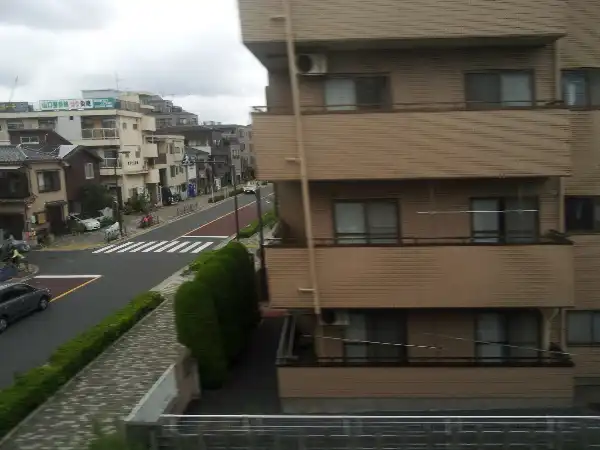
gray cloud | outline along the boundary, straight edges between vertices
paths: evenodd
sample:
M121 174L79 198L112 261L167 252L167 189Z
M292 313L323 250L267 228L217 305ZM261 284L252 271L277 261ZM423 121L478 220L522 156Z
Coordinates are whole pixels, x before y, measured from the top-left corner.
M112 0L1 0L0 17L0 25L14 25L32 28L58 31L63 30L71 30L94 29L102 28L110 19L113 8Z

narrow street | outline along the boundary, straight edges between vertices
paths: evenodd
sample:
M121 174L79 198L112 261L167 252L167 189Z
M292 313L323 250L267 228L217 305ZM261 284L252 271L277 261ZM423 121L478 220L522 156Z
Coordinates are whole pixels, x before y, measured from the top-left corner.
M73 251L54 251L32 252L30 262L40 267L40 271L30 283L50 287L55 300L47 311L26 318L10 326L0 338L0 389L12 384L14 375L43 364L57 347L96 324L128 303L135 295L153 288L170 275L191 262L203 251L208 251L236 232L235 215L233 211L234 201L230 199L207 209L162 226L128 240L96 249ZM240 229L257 218L257 210L254 196L239 195L239 223ZM271 189L263 189L263 213L272 208Z

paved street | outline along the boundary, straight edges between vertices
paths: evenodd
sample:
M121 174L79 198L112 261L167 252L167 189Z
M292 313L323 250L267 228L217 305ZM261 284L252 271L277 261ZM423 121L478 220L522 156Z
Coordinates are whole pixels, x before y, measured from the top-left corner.
M38 277L32 282L49 286L57 300L42 314L36 314L12 325L0 338L0 388L12 384L14 373L20 373L45 362L58 346L94 325L113 312L124 306L137 294L152 288L165 278L190 262L202 251L206 251L236 232L232 198L209 209L188 216L96 253L97 250L32 252L29 260L40 267ZM252 195L240 195L239 200L239 211L240 228L257 218L256 205ZM263 212L272 208L270 189L263 189ZM70 278L41 278L41 277L66 275ZM89 278L72 278L75 274Z

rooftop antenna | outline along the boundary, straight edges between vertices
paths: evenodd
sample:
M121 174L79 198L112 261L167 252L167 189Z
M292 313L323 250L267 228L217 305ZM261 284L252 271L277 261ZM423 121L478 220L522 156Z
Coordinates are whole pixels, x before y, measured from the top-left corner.
M119 91L120 81L124 80L120 78L119 78L118 74L116 71L114 75L115 77L115 82L116 90Z

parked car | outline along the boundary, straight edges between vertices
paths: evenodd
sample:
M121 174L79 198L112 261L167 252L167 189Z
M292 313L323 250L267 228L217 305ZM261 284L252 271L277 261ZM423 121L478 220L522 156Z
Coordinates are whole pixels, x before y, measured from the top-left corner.
M258 188L259 188L259 184L256 182L247 182L243 187L243 192L246 194L255 194Z
M25 283L6 283L0 285L0 333L4 332L9 325L15 321L35 311L45 311L49 305L52 295L50 289L35 287Z
M95 218L86 218L82 217L79 213L70 213L68 216L69 220L73 221L82 225L85 229L85 231L92 231L97 230L101 228L101 224L99 220Z

